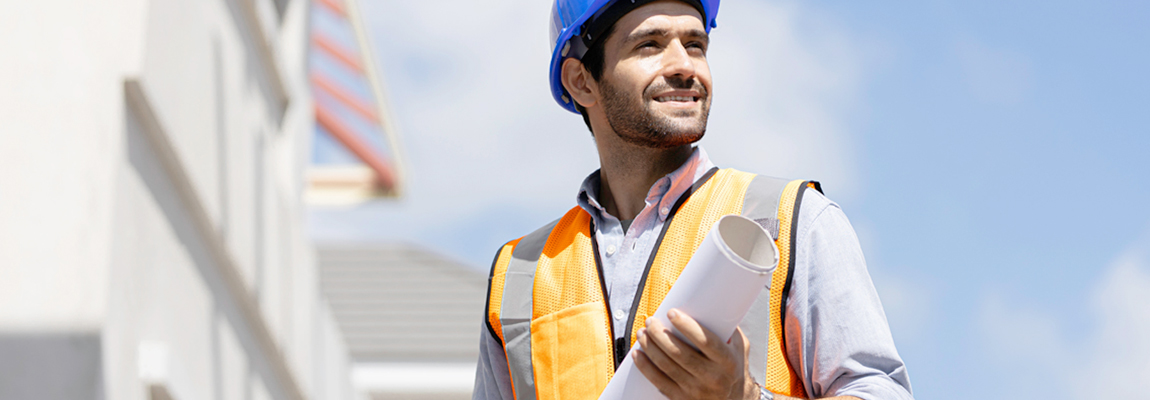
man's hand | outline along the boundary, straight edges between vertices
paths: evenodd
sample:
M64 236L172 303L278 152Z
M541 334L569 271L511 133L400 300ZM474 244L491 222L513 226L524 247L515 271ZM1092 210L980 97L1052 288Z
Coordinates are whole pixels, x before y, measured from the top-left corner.
M670 399L758 399L758 392L746 364L749 346L741 330L737 328L729 340L722 339L697 323L694 319L675 309L668 311L668 318L674 327L698 349L693 348L672 334L670 328L664 326L655 318L647 318L646 327L638 332L638 342L642 350L632 354L635 364L648 380Z

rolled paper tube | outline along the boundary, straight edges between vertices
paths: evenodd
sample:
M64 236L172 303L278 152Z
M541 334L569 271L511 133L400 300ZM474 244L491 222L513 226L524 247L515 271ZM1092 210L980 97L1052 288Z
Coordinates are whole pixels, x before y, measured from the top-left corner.
M668 310L675 308L694 318L700 325L724 338L730 337L753 303L760 291L769 286L771 275L778 263L778 250L773 239L758 223L740 215L728 215L721 218L711 230L683 270L654 315L664 326L672 327L673 333L682 339L683 335L673 328L666 315ZM627 355L601 395L599 400L666 399L633 364L632 352Z

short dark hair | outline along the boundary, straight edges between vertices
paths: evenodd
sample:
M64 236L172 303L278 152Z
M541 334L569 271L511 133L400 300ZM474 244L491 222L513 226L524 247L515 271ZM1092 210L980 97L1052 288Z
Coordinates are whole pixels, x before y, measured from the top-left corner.
M591 75L595 82L600 82L605 65L605 44L616 29L613 22L600 37L600 39L594 42L581 59L583 66ZM589 117L585 108L572 98L575 108L581 114L584 121L589 130L594 134Z

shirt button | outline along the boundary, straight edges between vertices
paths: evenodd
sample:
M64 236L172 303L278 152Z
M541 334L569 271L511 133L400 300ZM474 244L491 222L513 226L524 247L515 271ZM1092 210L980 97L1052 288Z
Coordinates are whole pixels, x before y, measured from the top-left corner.
M669 207L662 207L660 210L660 214L664 216L668 215L670 211Z
M615 312L614 319L619 320L623 320L626 316L624 311L619 309L618 308Z
M609 256L614 254L616 250L616 249L615 245L609 245L606 250Z

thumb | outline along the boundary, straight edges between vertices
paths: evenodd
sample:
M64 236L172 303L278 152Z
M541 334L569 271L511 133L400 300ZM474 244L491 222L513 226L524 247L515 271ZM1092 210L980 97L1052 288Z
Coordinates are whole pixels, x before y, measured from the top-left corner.
M738 368L741 370L742 379L736 381L732 387L733 398L745 398L747 393L757 393L754 386L755 380L751 376L748 363L750 346L749 341L738 326L729 341L730 350L734 354L742 354L737 361ZM742 391L736 392L738 390Z
M731 338L729 338L727 342L735 352L741 350L744 360L749 356L749 344L747 339L740 327L736 327L736 330L732 334Z

